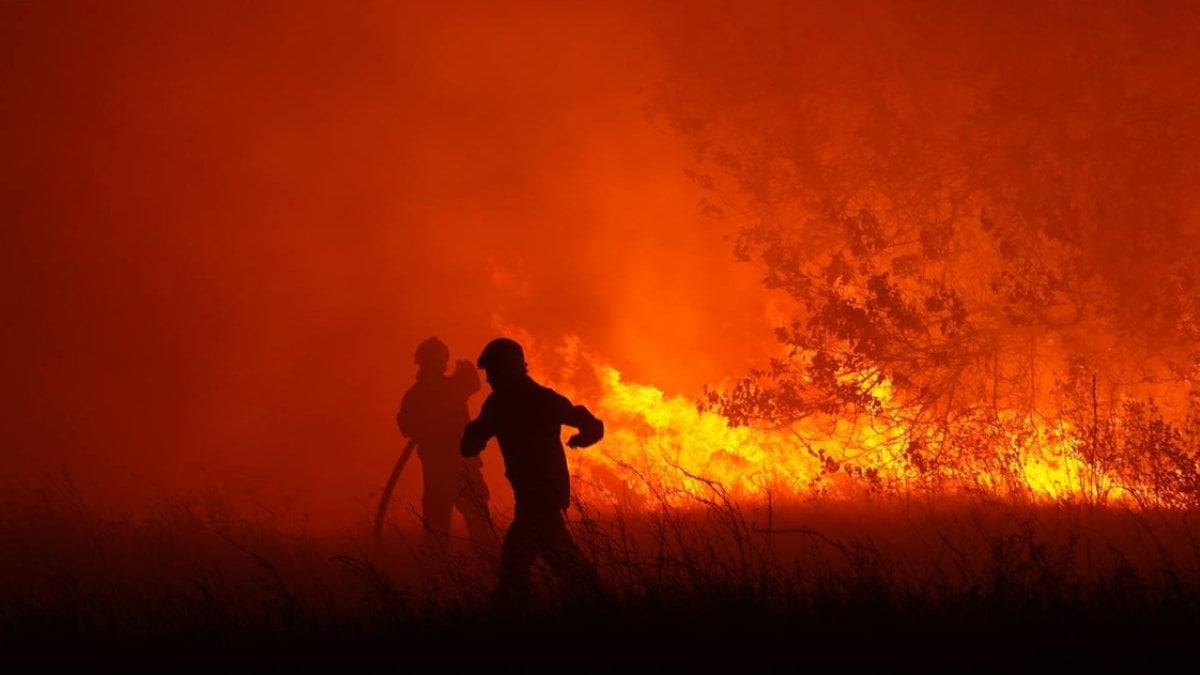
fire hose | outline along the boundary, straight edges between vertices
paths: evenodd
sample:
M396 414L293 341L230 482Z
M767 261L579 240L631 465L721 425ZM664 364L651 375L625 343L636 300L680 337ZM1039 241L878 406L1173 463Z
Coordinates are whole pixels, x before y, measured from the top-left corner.
M373 539L377 545L381 542L386 513L388 506L398 478L413 452L417 444L415 439L410 439L397 460L385 485L376 513L373 531Z

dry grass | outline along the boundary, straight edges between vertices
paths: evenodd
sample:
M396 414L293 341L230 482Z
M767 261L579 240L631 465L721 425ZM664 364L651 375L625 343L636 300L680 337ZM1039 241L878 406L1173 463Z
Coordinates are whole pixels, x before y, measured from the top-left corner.
M1200 622L1200 556L1196 513L974 501L916 503L899 499L852 503L795 500L743 506L720 497L647 512L596 512L582 504L570 511L573 531L611 585L611 596L585 599L554 583L543 584L534 604L518 614L491 606L494 561L479 559L460 541L443 565L416 548L419 532L392 527L385 550L372 550L368 525L318 537L303 528L233 512L222 500L178 500L141 519L95 513L65 481L7 501L0 528L5 547L1 612L8 655L34 659L26 669L213 671L256 665L287 671L396 670L420 663L422 672L523 666L559 670L695 669L720 664L749 670L860 667L929 671L1008 670L1033 664L1145 666L1184 652Z

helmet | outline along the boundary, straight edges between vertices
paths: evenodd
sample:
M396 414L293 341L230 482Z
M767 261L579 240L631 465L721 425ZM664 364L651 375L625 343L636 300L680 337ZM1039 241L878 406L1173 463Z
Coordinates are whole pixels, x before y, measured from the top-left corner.
M436 366L443 366L449 361L449 350L446 344L436 337L430 337L419 344L415 354L414 363L423 366L431 365Z
M488 343L481 353L477 361L477 367L485 370L490 369L524 371L526 367L523 349L517 341L507 338L497 338Z

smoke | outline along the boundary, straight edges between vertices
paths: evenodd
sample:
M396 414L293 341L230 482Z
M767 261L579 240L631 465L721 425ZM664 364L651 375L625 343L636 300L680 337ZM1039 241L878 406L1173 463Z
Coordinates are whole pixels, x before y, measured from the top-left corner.
M471 358L504 324L542 336L576 334L633 376L685 394L746 364L745 346L763 337L762 306L744 298L758 289L754 272L732 262L720 230L698 216L696 188L686 176L687 146L655 123L647 108L661 73L649 26L620 7L551 3L439 3L207 2L7 3L0 7L0 75L8 102L0 113L4 159L0 189L9 236L4 255L6 411L4 466L10 482L33 483L66 470L91 500L124 508L181 492L213 490L314 515L366 516L401 442L391 418L413 376L412 353L418 341L436 333L451 346L453 358ZM417 494L416 470L410 470L397 494ZM493 486L503 489L498 456L488 460Z
M1135 73L1141 54L1152 66L1125 80L1134 96L1183 86L1194 71L1176 57L1196 19L1152 4L967 10L954 3L364 3L107 1L0 3L0 83L9 102L0 109L0 197L8 238L3 252L7 424L2 462L11 483L65 471L100 502L123 506L182 491L218 489L308 512L365 518L401 443L391 417L413 375L412 352L419 341L435 333L468 360L504 326L516 326L546 344L573 335L632 381L690 397L772 354L780 297L761 287L761 270L734 261L732 236L754 213L707 219L704 182L689 176L697 141L713 128L742 139L773 128L762 121L832 119L849 94L880 95L908 111L939 104L929 122L970 119L974 90L957 88L964 74L978 73L1026 115L1064 79L1045 76L1080 55L1073 47L1115 44ZM1098 258L1129 249L1130 238L1111 233L1093 247ZM1085 86L1068 118L1104 108ZM498 457L491 453L488 480L502 491ZM409 471L397 494L416 494L416 471ZM768 193L780 185L733 176ZM1154 170L1129 186L1160 183ZM798 99L817 104L811 111L788 107ZM760 133L755 142L790 143ZM1136 281L1136 264L1118 272Z

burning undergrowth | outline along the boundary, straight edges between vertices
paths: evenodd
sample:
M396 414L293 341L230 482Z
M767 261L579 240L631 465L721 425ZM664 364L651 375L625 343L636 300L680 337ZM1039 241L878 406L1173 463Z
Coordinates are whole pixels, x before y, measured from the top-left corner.
M716 392L702 402L666 395L656 387L624 381L619 371L590 353L577 338L547 345L511 326L506 329L531 345L533 375L590 406L609 425L605 442L589 451L569 453L580 497L594 508L657 509L663 503L684 504L718 498L758 504L770 498L854 500L875 495L924 499L972 497L1040 503L1068 503L1190 510L1200 501L1200 400L1194 395L1170 415L1151 399L1128 399L1101 418L1095 398L1070 402L1070 391L1059 395L1058 416L1001 407L976 407L934 420L914 418L910 407L893 397L891 381L872 373L868 404L812 412L785 424L724 414L738 405L728 392Z

